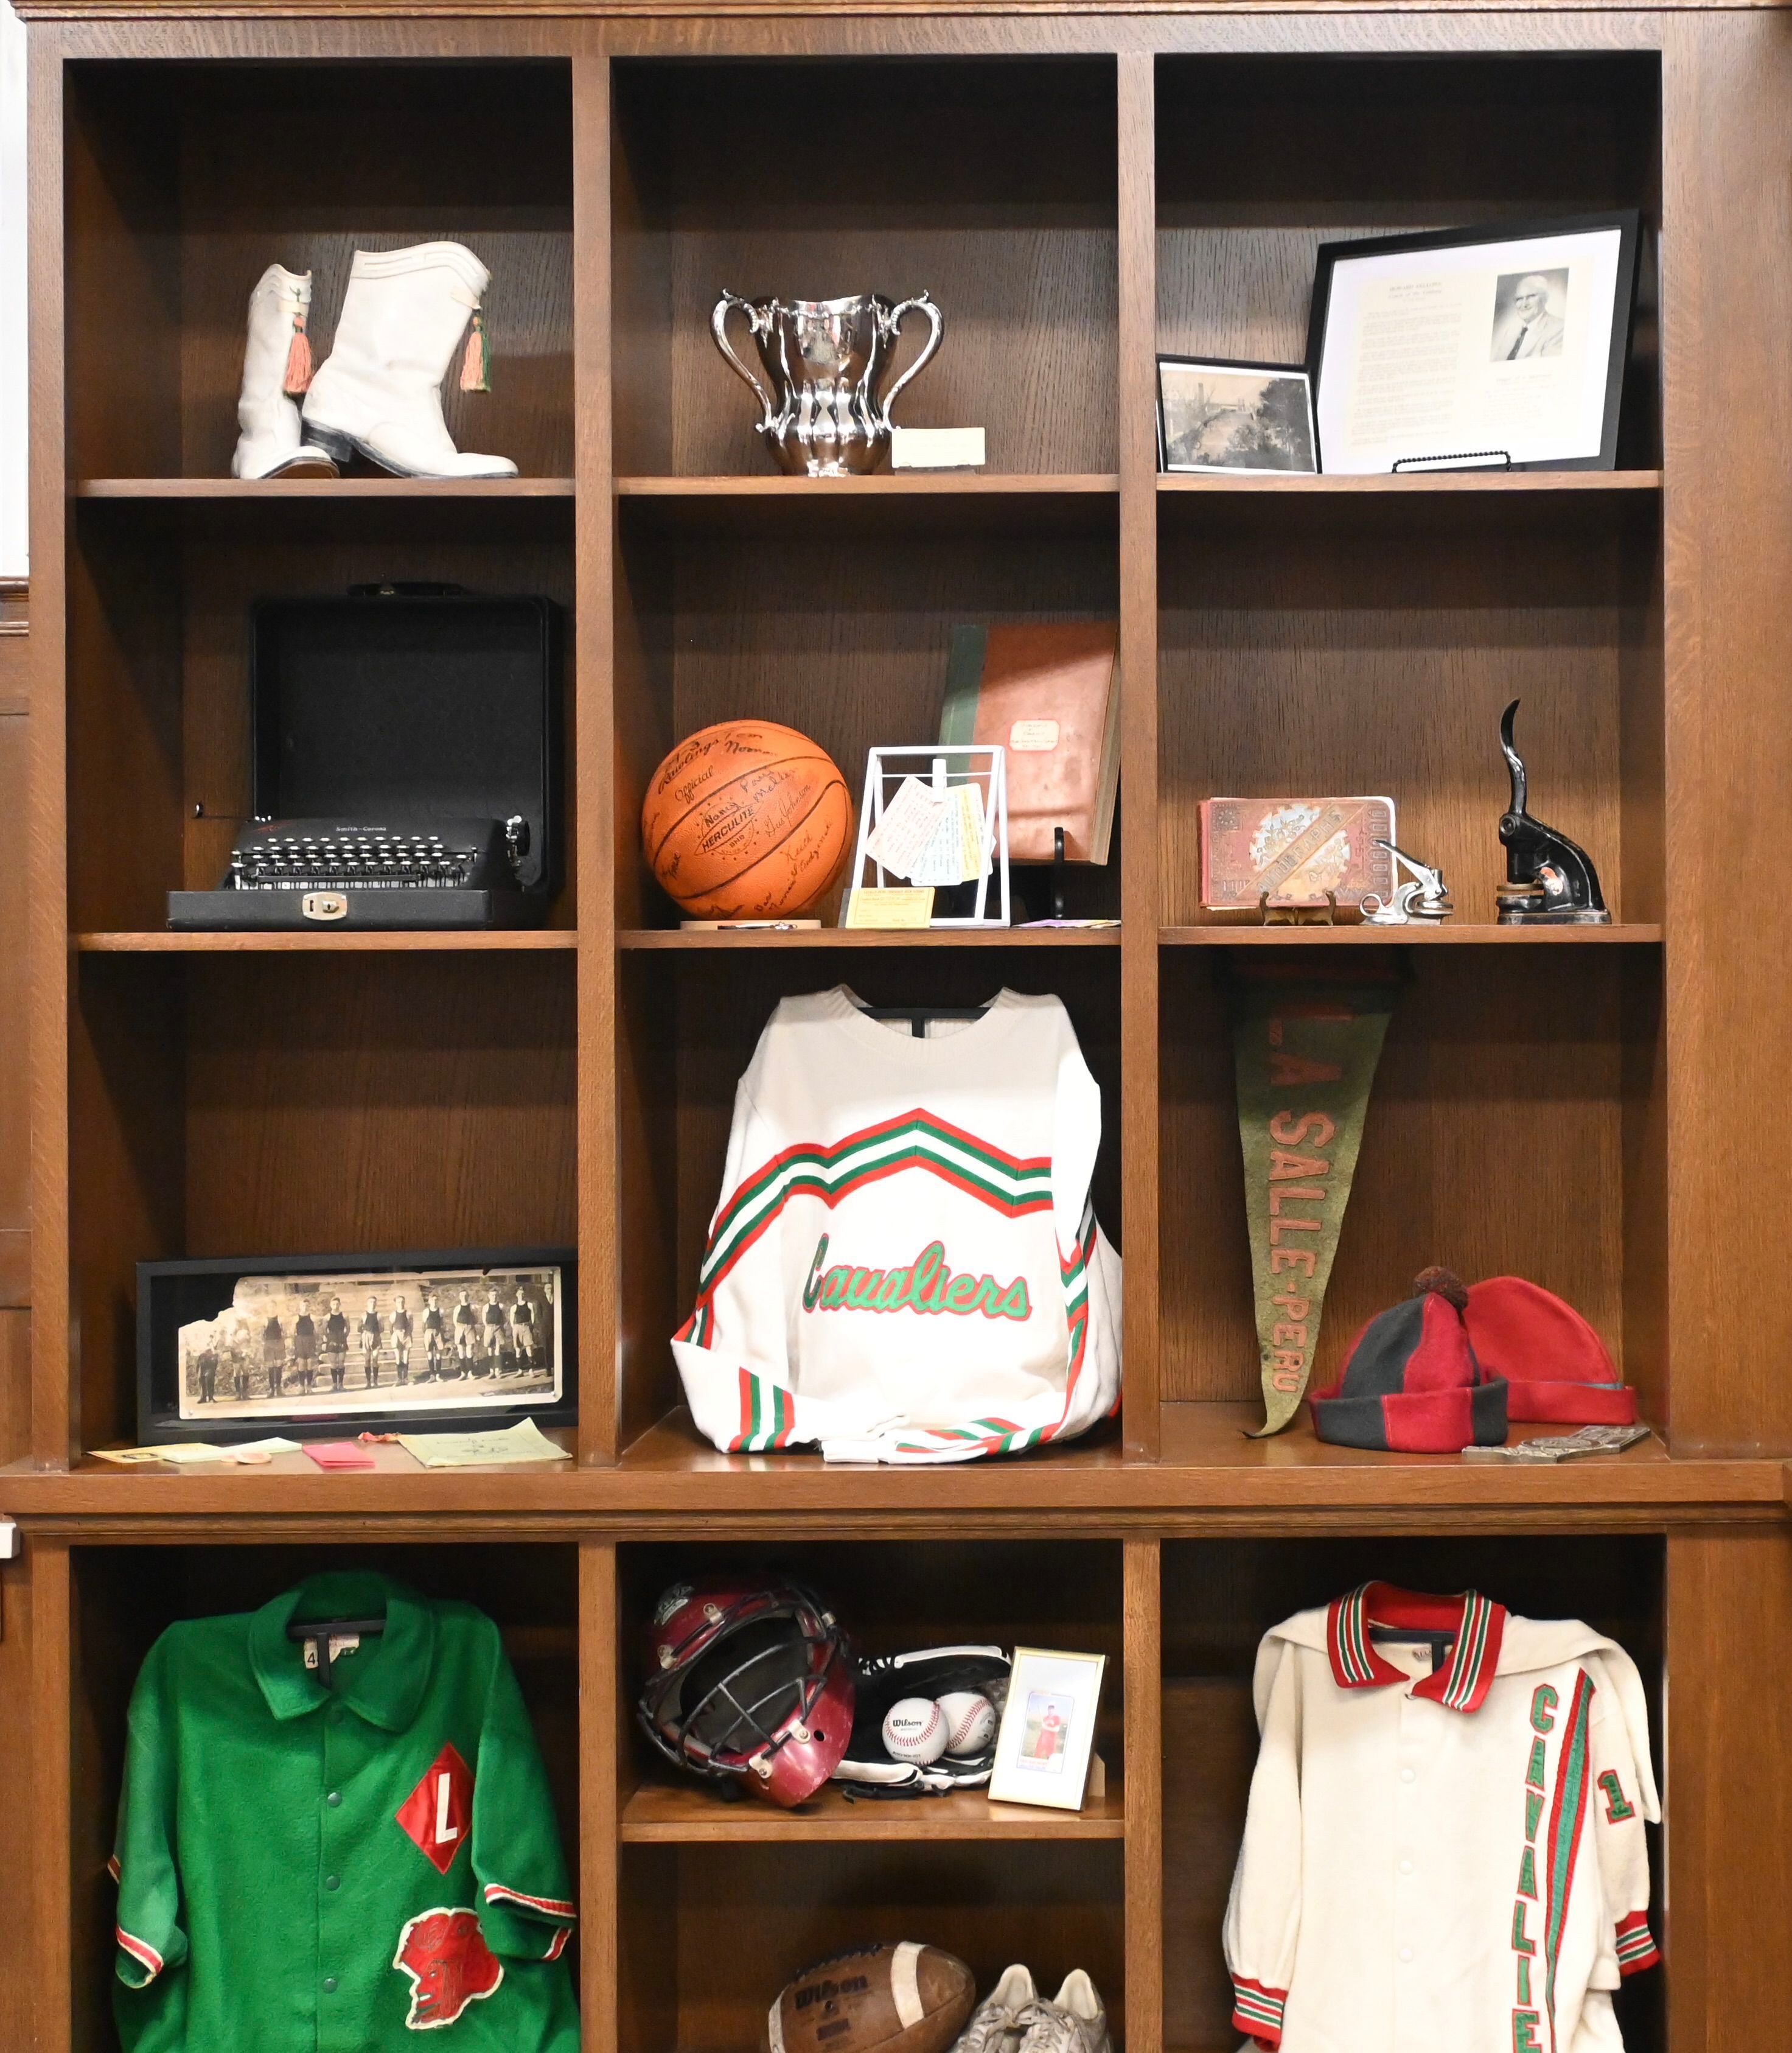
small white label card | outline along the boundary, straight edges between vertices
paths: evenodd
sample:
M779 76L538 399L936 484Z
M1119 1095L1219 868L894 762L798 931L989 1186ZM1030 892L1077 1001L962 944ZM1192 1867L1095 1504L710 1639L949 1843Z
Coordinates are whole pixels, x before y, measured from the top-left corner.
M851 892L844 924L849 928L926 928L931 921L934 898L932 888L858 887Z
M906 776L865 841L865 852L886 872L919 882L939 881L920 877L918 869L946 818L950 803L950 793L923 783L919 777ZM960 881L955 875L947 881Z
M892 468L896 469L981 469L986 461L985 431L982 428L917 429L896 426L892 430Z
M1017 721L1011 725L1007 744L1010 750L1020 752L1048 752L1056 749L1059 742L1060 724L1055 720L1030 719Z

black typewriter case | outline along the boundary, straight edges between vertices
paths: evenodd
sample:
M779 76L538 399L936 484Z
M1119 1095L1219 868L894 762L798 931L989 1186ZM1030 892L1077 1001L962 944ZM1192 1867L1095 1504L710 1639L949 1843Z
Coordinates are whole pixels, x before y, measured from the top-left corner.
M561 877L562 619L560 607L545 597L475 595L455 587L354 587L345 597L265 599L252 608L249 675L252 811L256 820L334 821L414 830L438 821L521 816L529 832L515 889L346 889L337 928L508 928L541 924ZM221 889L169 893L169 927L177 929L312 929L301 891Z

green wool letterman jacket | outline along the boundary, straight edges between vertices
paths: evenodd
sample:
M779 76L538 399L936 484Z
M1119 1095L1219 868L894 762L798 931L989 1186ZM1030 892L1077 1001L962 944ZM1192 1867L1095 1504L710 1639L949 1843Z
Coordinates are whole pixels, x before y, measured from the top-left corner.
M575 1919L556 1823L534 1733L494 1623L468 1604L429 1600L377 1573L319 1575L256 1611L178 1623L162 1635L147 1657L130 1706L126 1766L112 1871L119 1886L116 2011L124 2053L395 2053L429 2030L445 2053L578 2053L579 2031L562 1953ZM286 1631L288 1621L381 1616L386 1630L339 1659L332 1690L319 1683Z

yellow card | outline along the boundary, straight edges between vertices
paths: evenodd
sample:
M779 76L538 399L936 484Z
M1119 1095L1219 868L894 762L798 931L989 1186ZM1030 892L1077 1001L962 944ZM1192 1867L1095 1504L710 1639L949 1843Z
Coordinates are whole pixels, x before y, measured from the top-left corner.
M860 887L851 891L844 924L849 928L927 928L932 917L934 890L930 887Z

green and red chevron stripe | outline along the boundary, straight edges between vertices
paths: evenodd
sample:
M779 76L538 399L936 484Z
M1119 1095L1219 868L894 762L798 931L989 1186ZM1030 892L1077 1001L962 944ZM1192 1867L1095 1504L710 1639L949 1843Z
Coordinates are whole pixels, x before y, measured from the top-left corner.
M863 1185L908 1168L920 1169L967 1192L1008 1217L1050 1208L1050 1160L1014 1157L918 1107L825 1145L806 1142L786 1148L749 1175L721 1207L712 1227L701 1273L701 1288L708 1290L794 1194L814 1195L830 1207Z
M1544 1932L1545 2004L1551 2022L1551 2043L1555 2043L1555 1990L1558 1964L1567 1919L1586 1807L1588 1737L1593 1686L1585 1670L1578 1671L1570 1704L1562 1725L1548 1843L1547 1894Z
M1616 1951L1621 1976L1625 1976L1657 1965L1661 1957L1650 1931L1646 1912L1640 1911L1630 1914L1618 1923L1615 1932Z
M743 1368L739 1372L741 1431L729 1441L729 1452L767 1452L789 1447L795 1426L796 1400L793 1393L781 1386L769 1383Z
M1233 1976L1234 2003L1231 2022L1236 2028L1261 2043L1273 2048L1280 2047L1288 1992L1271 1988L1247 1977Z

